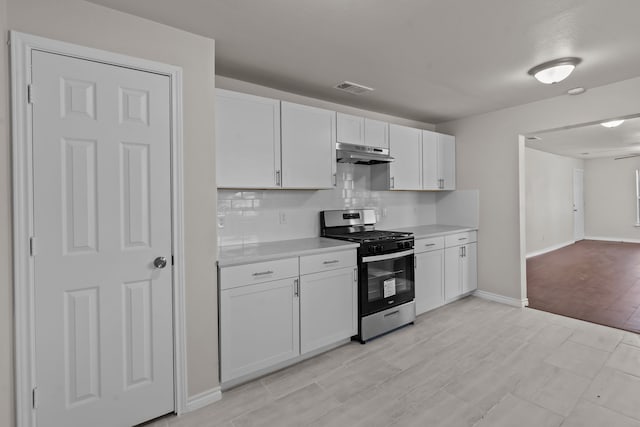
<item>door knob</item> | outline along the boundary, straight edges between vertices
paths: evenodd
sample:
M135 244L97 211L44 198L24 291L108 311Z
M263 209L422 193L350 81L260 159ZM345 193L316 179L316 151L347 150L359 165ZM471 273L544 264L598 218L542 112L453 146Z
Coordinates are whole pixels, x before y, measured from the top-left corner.
M161 269L166 267L167 263L167 259L164 257L157 257L153 262L153 263L156 269L157 268Z

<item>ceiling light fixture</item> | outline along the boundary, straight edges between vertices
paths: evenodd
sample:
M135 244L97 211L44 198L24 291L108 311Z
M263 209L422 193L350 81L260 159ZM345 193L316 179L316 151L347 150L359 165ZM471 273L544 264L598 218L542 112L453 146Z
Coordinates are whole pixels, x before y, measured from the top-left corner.
M608 128L612 128L616 127L620 125L625 121L623 120L611 120L613 121L602 122L601 125Z
M576 57L565 57L546 62L538 65L532 68L528 71L528 74L533 76L542 83L547 84L551 84L559 82L567 78L582 60Z

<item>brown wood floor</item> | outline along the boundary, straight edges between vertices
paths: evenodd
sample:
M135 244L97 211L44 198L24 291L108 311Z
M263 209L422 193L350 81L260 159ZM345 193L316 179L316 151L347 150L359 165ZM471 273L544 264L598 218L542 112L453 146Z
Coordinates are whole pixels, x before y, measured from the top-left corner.
M530 307L541 310L595 323L640 333L640 244L584 240L574 244L527 260L527 291Z

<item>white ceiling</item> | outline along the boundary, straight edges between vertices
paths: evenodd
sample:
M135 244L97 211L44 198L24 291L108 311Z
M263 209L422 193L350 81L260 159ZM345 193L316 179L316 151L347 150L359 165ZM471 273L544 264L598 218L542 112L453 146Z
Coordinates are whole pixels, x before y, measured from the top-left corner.
M597 123L577 127L536 133L528 136L538 136L541 140L527 140L526 144L528 147L564 156L587 159L593 158L625 156L631 154L640 154L640 116L626 119L620 126L613 128L606 128Z
M590 88L640 75L640 1L632 0L267 0L90 0L97 3L216 39L216 66L218 74L330 101L427 122L436 123L561 95L576 85ZM563 56L579 56L584 61L566 81L553 85L542 85L526 74L528 69L542 62ZM360 96L341 93L332 87L345 79L376 88L374 92Z

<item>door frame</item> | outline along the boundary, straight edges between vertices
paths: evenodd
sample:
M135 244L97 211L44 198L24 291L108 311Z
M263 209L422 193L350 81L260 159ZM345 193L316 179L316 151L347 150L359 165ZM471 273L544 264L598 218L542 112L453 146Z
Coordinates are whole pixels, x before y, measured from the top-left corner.
M172 271L173 303L174 397L174 411L179 415L187 410L186 342L186 321L184 281L184 235L182 69L175 66L17 32L10 31L11 57L11 73L13 209L13 254L15 357L15 398L16 422L18 427L36 427L36 412L34 408L36 380L35 370L34 271L32 252L37 254L37 244L32 242L34 209L33 203L32 110L27 96L31 79L31 51L40 51L163 75L170 78L171 116L171 190L172 254L175 260ZM32 98L37 101L37 93L31 93Z
M585 236L585 223L584 200L584 169L574 168L572 176L573 196L573 200L572 202L574 211L573 212L573 239L575 243L580 240L584 240ZM579 206L582 218L582 222L581 239L577 239L576 232L576 212L578 211L575 204L576 198L576 178L579 174L581 183L580 186L582 206Z

